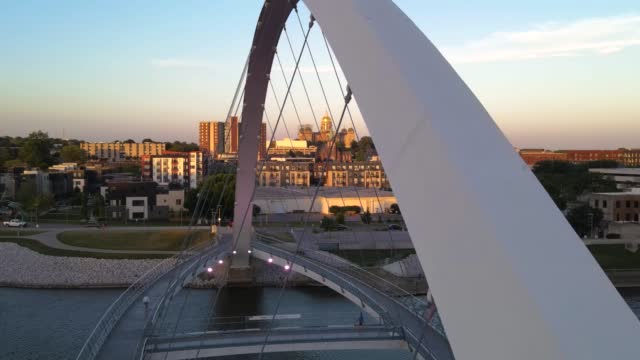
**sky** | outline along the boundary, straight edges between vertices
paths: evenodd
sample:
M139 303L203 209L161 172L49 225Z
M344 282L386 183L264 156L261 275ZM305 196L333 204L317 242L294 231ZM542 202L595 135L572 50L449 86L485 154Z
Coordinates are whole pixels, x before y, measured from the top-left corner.
M81 1L3 0L0 15L0 135L23 136L39 128L54 136L99 141L131 138L138 139L196 141L198 121L224 121L247 55L262 2L257 0L109 0ZM397 4L441 51L477 96L514 146L557 149L640 147L640 3L636 0L539 0L535 1L491 0L470 1L395 0ZM298 111L299 121L291 100L287 102L282 118L288 129L280 126L275 138L296 134L299 123L313 124L322 114L339 112L340 91L319 29L310 33L310 45L329 101L325 102L308 53L304 53L300 66L313 106L308 105L299 79L293 82L292 98ZM286 86L280 69L290 78L295 62L288 45L282 40L278 49L282 65L273 64L272 77L275 92L267 94L267 116L274 125L279 111L275 98L283 99ZM302 44L302 32L293 16L286 25L296 53ZM361 136L368 132L356 108L354 124ZM302 23L306 26L308 14L301 8Z

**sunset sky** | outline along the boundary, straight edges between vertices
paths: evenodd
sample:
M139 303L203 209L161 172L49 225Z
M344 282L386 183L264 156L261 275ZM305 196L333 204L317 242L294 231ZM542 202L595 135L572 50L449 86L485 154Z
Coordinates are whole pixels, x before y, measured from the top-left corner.
M197 122L204 120L223 121L250 45L262 0L217 0L93 1L61 0L54 2L23 0L3 0L0 15L0 135L23 136L39 128L55 136L64 136L95 141L149 137L155 140L197 141ZM579 148L640 147L640 2L628 0L591 1L567 0L510 1L502 0L465 1L397 0L395 1L442 52L483 103L512 143L516 147ZM319 32L316 28L310 40L321 74L332 94L330 109L325 106L308 56L303 57L301 65L304 80L310 84L316 115L339 107L339 91ZM299 106L302 123L315 123L301 89L294 87L294 99ZM288 48L279 48L285 71L289 77L294 61ZM303 41L296 21L288 25L297 52ZM295 132L299 123L289 106L284 116L290 131ZM268 115L277 118L277 107L271 102ZM362 120L357 116L356 127L365 132ZM274 79L277 89L283 89L283 79ZM302 12L305 27L308 14ZM277 135L286 136L282 128Z

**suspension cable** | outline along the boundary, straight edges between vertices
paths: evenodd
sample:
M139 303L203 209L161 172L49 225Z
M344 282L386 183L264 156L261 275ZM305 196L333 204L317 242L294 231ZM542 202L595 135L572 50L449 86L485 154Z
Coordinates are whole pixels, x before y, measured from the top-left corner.
M259 360L262 359L266 345L274 327L273 325L281 304L283 295L291 275L292 271L287 272L277 299L275 310L271 318L271 322L269 326L259 354ZM309 210L303 226L303 232L301 238L303 240L307 229L307 224L319 192L320 185L317 185L309 207ZM341 125L346 111L346 107L352 97L351 89L347 85L347 93L344 99L344 104L338 125ZM298 241L291 262L293 265L297 258L302 241ZM330 151L332 149L336 142L337 133L333 135L330 147ZM328 163L329 162L325 162L325 170Z

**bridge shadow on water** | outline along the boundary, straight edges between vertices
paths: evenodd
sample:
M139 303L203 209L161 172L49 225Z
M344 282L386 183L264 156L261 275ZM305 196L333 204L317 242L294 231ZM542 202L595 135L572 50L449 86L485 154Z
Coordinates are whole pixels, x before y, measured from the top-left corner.
M329 326L355 326L362 320L363 325L378 325L380 320L363 313L360 320L360 309L340 295L325 287L304 287L286 288L276 321L271 319L276 306L280 288L240 287L224 287L219 294L213 289L185 289L174 299L174 303L167 315L167 321L158 330L158 334L169 335L175 331L176 334L205 331L209 332L277 328L325 328ZM396 349L368 350L310 351L305 352L265 353L263 359L303 360L301 359L340 360L366 358L371 360L384 359L398 360L411 359L409 352ZM231 360L258 359L256 354L215 357L215 359L227 359ZM178 304L185 304L181 316L179 316ZM216 301L213 313L208 307ZM211 313L208 321L204 314Z

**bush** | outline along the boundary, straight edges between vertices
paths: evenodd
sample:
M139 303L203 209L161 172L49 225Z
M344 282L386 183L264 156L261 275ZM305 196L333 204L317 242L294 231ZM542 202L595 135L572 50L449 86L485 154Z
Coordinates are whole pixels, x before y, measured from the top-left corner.
M329 210L330 213L335 215L342 211L342 207L335 205L334 205L330 207Z
M345 206L341 207L341 206L334 205L329 208L329 212L332 214L336 215L340 213L356 214L360 214L362 209L358 206L353 205L351 206Z
M331 217L324 216L321 221L321 226L325 231L329 231L335 224L335 223L334 219L330 218Z
M365 211L362 215L361 213L361 219L364 224L371 224L372 218L372 217L369 211Z
M338 224L345 224L345 216L343 212L339 212L336 216L336 218L335 222Z
M390 212L393 214L401 214L400 209L397 203L394 203L390 205Z

